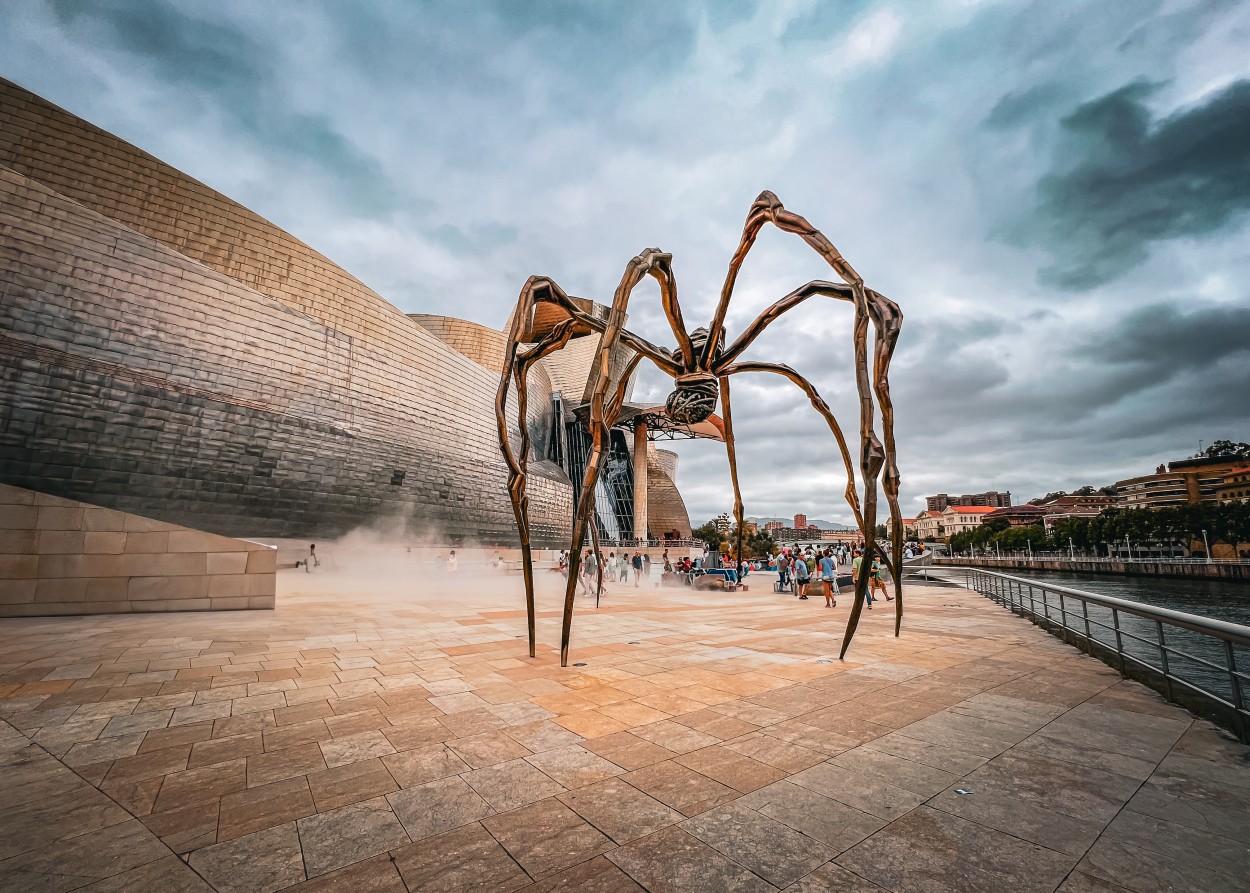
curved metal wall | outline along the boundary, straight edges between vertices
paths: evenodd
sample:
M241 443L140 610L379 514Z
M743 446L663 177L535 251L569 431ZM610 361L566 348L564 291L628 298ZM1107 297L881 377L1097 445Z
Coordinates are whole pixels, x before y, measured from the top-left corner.
M341 269L255 214L127 144L5 81L0 81L0 351L0 481L232 535L329 535L384 519L455 542L511 543L516 539L494 427L495 375L443 344ZM538 461L530 490L536 544L557 546L568 537L572 487L558 466ZM550 385L540 381L528 423L535 432L549 427Z

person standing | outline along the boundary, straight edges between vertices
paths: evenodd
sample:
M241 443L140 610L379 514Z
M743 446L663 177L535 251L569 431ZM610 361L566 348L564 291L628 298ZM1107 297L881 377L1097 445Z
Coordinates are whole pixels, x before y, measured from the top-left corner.
M643 569L643 561L640 552L635 551L632 560L632 564L634 579L634 587L638 588Z
M820 578L827 607L836 607L836 594L837 590L836 573L836 564L829 550L825 550L821 556L818 563Z
M794 578L794 586L797 597L802 600L808 600L807 592L810 576L806 563L800 555L794 562L793 568Z
M643 574L648 583L650 583L651 573L651 561L649 553L643 553L642 557L643 565Z
M781 591L785 591L790 584L789 568L790 564L789 557L783 553L777 558L778 578L778 583Z
M458 559L455 550L451 550L449 557L447 560L447 570L450 572L456 572L458 569Z

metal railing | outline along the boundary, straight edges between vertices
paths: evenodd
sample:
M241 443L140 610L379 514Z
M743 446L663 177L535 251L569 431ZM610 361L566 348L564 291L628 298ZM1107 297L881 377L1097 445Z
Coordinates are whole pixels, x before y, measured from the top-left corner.
M1118 669L1122 674L1145 683L1171 700L1230 729L1244 742L1250 742L1250 627L1131 601L971 567L940 569L964 572L966 586L1044 628L1065 641Z
M999 555L990 553L971 556L964 554L949 556L937 556L938 560L949 561L967 561L998 560L1017 563L1022 562L1029 563L1047 561L1060 561L1072 563L1096 565L1103 564L1134 564L1239 565L1250 564L1250 558L1222 559L1213 559L1189 557L1133 557L1123 556L1109 557L1071 556L1067 553L1043 552L1036 552L1031 555L1022 552L1015 551Z

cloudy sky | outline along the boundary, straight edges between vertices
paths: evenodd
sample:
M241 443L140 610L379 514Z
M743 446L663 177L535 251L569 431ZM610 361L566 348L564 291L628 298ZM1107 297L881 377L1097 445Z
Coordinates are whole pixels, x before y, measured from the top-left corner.
M1018 499L1143 474L1216 438L1250 439L1250 3L1228 2L817 2L810 0L671 2L251 2L247 0L20 0L0 6L0 73L132 142L261 213L338 262L403 310L453 314L500 327L528 274L549 274L573 294L608 300L628 258L650 245L672 252L688 324L706 324L750 202L765 187L824 231L872 287L896 300L907 316L893 375L906 514L922 509L924 494L1009 488ZM733 383L747 513L845 519L840 464L823 423L789 384L744 376ZM773 326L753 349L755 359L787 361L812 378L848 427L855 427L848 307L812 301ZM729 317L731 336L775 298L830 271L797 238L767 231L751 253ZM719 444L683 443L679 480L695 523L731 506L726 462ZM661 343L671 343L653 284L635 292L630 327ZM663 399L668 385L655 373L640 380L640 396Z

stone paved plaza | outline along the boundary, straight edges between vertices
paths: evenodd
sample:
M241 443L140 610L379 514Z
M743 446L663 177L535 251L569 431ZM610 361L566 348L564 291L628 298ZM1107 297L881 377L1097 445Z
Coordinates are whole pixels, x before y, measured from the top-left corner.
M888 610L868 611L847 663L833 661L847 611L772 593L768 578L754 577L752 592L731 595L616 588L597 610L579 599L572 658L585 666L558 668L558 576L542 580L539 657L525 657L523 604L517 578L438 577L420 569L375 584L329 570L325 574L281 573L277 611L0 620L0 891L576 891L1083 891L1245 891L1250 863L1250 763L1246 746L970 592L914 588L902 638L894 639Z

